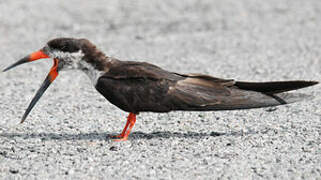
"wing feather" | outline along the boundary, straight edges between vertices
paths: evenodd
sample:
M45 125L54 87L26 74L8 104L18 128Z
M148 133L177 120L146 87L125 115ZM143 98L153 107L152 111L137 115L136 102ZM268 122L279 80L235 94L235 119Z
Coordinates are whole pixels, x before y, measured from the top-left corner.
M100 79L98 84L99 90L109 101L126 111L135 112L149 111L158 112L167 112L173 110L194 110L199 111L243 109L265 107L278 105L296 101L306 96L294 96L278 92L288 91L292 89L305 87L311 84L303 82L278 82L258 83L238 82L231 79L223 79L201 74L182 74L170 72L162 69L157 66L143 62L117 61Z

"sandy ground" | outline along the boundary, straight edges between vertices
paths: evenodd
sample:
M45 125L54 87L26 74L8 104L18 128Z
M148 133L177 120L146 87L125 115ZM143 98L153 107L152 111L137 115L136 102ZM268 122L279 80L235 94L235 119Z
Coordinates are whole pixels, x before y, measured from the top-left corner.
M141 113L132 134L127 142L117 143L110 140L109 135L120 133L125 123L126 114L106 101L93 87L88 78L81 72L62 72L34 109L24 124L18 124L25 109L47 74L52 62L47 60L27 64L0 75L0 179L199 179L320 179L321 175L321 95L320 85L298 91L316 96L314 100L279 107L240 111L212 112L172 112L167 114ZM38 0L28 1L20 0L0 1L0 69L24 56L43 47L48 40L57 37L83 37L89 39L108 55L125 60L149 61L169 70L183 73L194 72L209 74L217 77L256 81L300 79L321 81L321 0L271 0L267 1L245 0L207 1L187 0L182 1L162 0L157 1L143 0L138 1L98 0L84 1L70 0L66 1Z

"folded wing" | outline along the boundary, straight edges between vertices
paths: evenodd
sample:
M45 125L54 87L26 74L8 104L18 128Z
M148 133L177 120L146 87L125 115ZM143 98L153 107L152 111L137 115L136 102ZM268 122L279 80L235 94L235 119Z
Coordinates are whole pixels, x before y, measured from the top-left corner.
M195 110L199 111L220 110L245 109L273 106L295 102L307 98L307 95L296 93L282 93L288 91L303 88L316 84L318 82L304 81L262 82L257 83L253 82L240 82L232 80L220 79L204 75L192 74L190 75L181 75L187 78L178 81L174 86L170 87L169 93L171 96L174 103L173 108L176 110Z

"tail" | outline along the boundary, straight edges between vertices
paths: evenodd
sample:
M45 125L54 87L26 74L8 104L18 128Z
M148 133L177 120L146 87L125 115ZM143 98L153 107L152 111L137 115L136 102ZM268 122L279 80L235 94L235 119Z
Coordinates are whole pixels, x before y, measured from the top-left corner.
M260 92L269 96L276 100L281 104L286 104L295 102L303 100L312 99L312 97L313 96L304 94L298 93L283 93L285 92L299 89L311 86L318 84L318 82L316 81L286 81L264 82L243 82L239 81L234 84L239 88L239 89Z
M275 94L288 91L299 89L307 87L318 84L318 82L316 81L285 81L265 82L247 82L237 81L234 85L243 90L247 90L265 93L266 94Z

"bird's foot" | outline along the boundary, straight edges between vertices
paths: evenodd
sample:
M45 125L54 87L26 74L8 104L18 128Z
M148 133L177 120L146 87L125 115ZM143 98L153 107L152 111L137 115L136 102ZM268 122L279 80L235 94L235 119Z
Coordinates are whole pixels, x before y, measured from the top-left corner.
M132 113L131 112L127 118L127 121L125 126L121 134L116 136L111 136L111 138L116 138L112 140L117 142L121 141L125 141L128 140L128 137L136 121L136 114Z
M124 137L117 139L113 139L114 143L115 142L127 141L128 139L128 137Z
M113 141L117 142L124 141L128 140L128 135L130 134L122 134L114 136L109 136L111 137Z
M119 135L111 135L110 138L114 139L119 138L123 138L125 136L121 134Z

